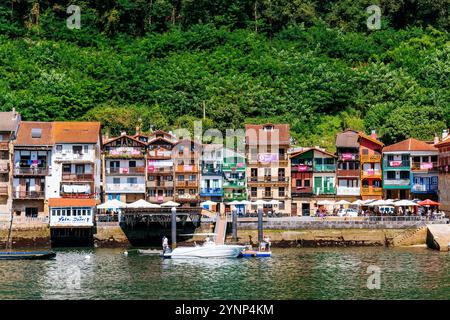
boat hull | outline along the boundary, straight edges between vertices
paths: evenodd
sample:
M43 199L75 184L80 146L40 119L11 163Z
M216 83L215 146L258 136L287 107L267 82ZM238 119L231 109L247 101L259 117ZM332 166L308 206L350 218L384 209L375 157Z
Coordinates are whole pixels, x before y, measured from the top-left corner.
M0 252L0 260L47 260L52 259L56 257L56 253L51 251L45 252Z
M271 251L260 251L246 250L241 253L241 257L247 258L248 257L271 257Z
M208 246L186 247L181 247L174 249L172 252L162 255L166 258L180 259L181 258L234 258L238 257L245 248L244 246L236 245L217 245L215 246Z

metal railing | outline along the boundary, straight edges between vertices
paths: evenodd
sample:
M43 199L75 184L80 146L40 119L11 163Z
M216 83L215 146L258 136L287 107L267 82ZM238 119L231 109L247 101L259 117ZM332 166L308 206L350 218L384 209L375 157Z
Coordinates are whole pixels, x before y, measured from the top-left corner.
M65 181L90 181L94 180L94 175L92 174L75 174L77 173L71 174L67 173L63 173L62 176L62 180Z
M14 191L13 194L13 198L16 199L44 199L45 197L45 192L43 191Z
M51 172L50 168L46 167L16 167L14 170L14 174L19 175L49 175Z

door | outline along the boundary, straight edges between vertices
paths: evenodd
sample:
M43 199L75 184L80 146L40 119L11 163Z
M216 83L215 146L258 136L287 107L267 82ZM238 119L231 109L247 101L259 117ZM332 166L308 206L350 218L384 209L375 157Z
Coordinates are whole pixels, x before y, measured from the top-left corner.
M296 216L297 214L297 203L292 203L291 206L291 215Z
M322 177L314 177L314 193L316 194L320 194L322 191Z

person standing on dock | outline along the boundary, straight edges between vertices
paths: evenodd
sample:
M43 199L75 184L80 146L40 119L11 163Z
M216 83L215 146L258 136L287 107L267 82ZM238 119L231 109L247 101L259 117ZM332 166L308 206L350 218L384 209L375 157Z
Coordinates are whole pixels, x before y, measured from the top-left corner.
M168 242L168 238L165 236L163 236L162 246L163 248L163 252L166 252L167 251L169 247Z

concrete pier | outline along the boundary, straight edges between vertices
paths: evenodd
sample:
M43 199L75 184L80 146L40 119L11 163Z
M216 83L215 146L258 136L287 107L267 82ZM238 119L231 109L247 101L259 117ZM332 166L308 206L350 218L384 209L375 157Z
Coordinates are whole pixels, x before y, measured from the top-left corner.
M433 224L431 225L427 225L428 230L427 243L429 247L442 251L449 251L450 237L450 224Z

